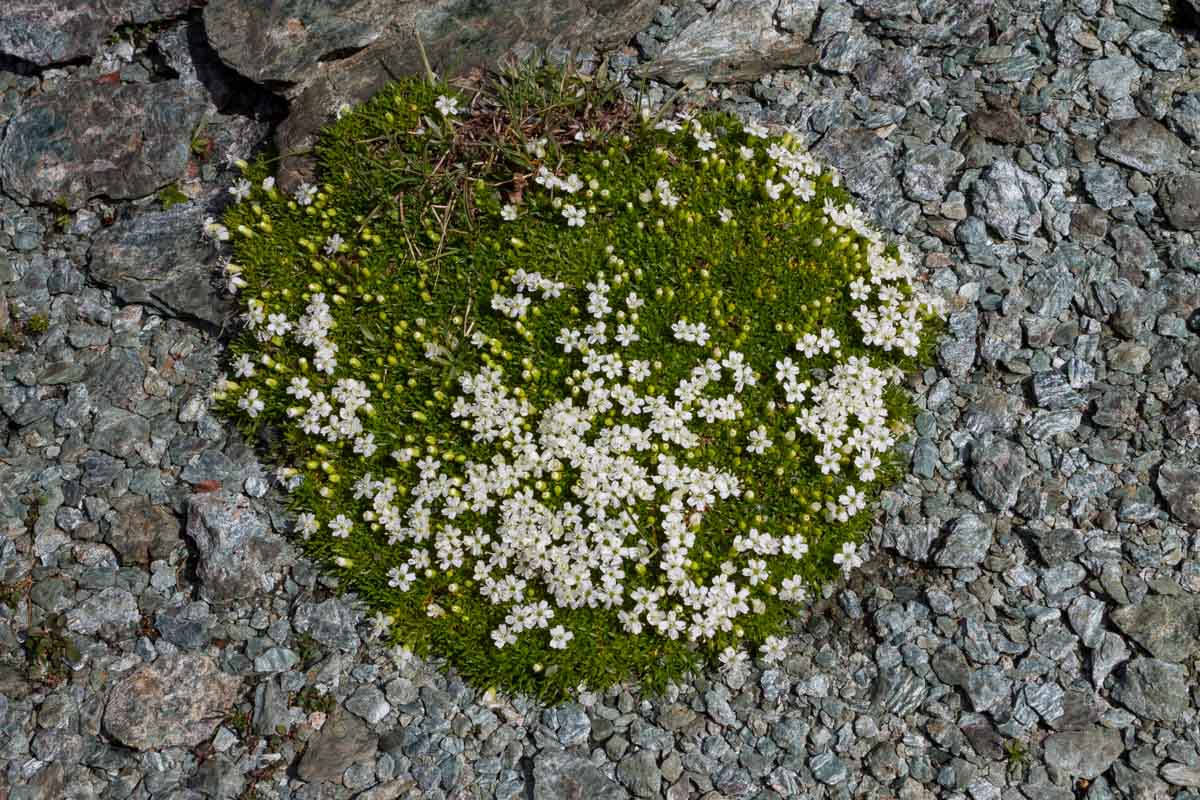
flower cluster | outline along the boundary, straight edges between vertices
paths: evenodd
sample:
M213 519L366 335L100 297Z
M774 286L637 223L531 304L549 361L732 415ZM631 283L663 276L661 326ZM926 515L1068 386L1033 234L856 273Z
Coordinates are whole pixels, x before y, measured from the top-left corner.
M455 223L474 228L468 246L455 245L414 214L374 220L390 203L361 197L335 176L352 174L361 155L330 163L331 184L302 185L288 197L257 172L233 185L235 205L223 223L207 221L204 234L218 242L235 237L237 265L225 265L229 289L242 293L246 335L215 397L249 422L285 425L296 458L285 474L299 509L296 533L368 596L382 599L380 622L404 619L403 637L424 626L471 636L501 663L538 654L537 670L582 664L580 642L593 642L596 620L607 620L612 636L655 640L658 653L708 652L728 670L741 669L750 643L767 662L783 658L787 643L777 633L787 608L805 601L821 576L862 566L855 540L901 429L900 358L916 356L941 303L920 291L912 259L874 230L844 196L835 172L825 170L789 136L773 137L764 125L683 113L604 145L590 133L563 139L552 163L547 137L529 138L515 190L478 204L491 214ZM457 136L459 99L424 89L419 102L400 96L340 117L338 130L418 130L403 157L428 158L437 138ZM420 242L439 243L423 256Z

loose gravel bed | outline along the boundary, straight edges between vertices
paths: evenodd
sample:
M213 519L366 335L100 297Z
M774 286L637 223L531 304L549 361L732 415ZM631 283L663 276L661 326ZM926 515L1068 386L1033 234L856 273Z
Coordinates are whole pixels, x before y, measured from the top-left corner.
M1200 63L1194 10L1187 0L910 0L686 2L650 9L624 48L575 54L665 99L676 91L748 117L792 126L886 228L909 243L952 310L935 366L909 380L921 410L906 449L908 477L884 494L864 566L798 619L783 663L730 676L706 675L652 699L630 686L553 707L471 689L440 666L380 647L375 623L288 545L289 520L263 441L248 442L211 414L209 396L232 310L200 226L220 210L236 171L230 165L276 132L287 111L305 104L296 73L247 66L248 53L230 51L249 0L214 0L201 13L173 0L120 3L139 24L103 41L71 15L47 22L41 0L19 0L0 25L0 488L0 798L630 798L1200 798L1200 249ZM371 33L311 19L312 70L344 68Z

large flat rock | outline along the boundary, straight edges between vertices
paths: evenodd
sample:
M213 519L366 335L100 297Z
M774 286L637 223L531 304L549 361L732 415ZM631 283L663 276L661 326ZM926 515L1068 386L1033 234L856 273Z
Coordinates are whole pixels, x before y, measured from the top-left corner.
M182 14L188 9L191 0L7 0L0 16L0 52L42 66L70 61L90 56L97 52L116 27L123 23L141 24Z
M166 211L145 211L134 217L117 223L97 236L90 252L89 274L96 282L113 288L123 302L150 305L169 315L201 320L219 328L232 312L233 304L213 282L217 272L212 250L200 237L204 211L194 203L175 205Z
M191 138L208 104L199 87L174 81L116 86L79 80L54 93L35 97L13 117L0 144L0 182L9 196L41 203L64 203L74 210L98 195L114 199L133 199L151 194L182 177L189 159Z
M242 681L239 677L222 672L210 656L198 654L162 656L154 662L143 666L116 682L107 702L103 719L104 728L116 741L138 750L195 745L209 737L236 699Z

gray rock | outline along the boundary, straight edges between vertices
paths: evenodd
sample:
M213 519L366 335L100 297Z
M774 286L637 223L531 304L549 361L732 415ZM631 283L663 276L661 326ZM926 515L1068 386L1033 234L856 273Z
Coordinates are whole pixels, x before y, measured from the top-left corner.
M1108 166L1093 166L1085 168L1081 171L1085 187L1089 195L1099 209L1106 210L1126 205L1132 201L1133 195L1129 190L1124 177L1119 168Z
M359 645L359 638L355 629L356 615L348 605L338 598L331 598L319 604L309 602L298 604L293 619L293 625L298 632L309 635L322 644L348 652L356 650Z
M254 668L257 673L277 673L286 671L299 664L299 655L291 649L285 647L273 646L254 658Z
M131 199L149 195L181 177L190 157L191 138L204 113L207 103L201 89L170 80L156 83L111 85L91 83L70 83L61 90L40 95L23 106L9 122L0 149L0 181L11 196L41 203L62 202L74 210L98 195L114 199Z
M1158 195L1159 203L1171 226L1179 230L1190 231L1200 230L1200 177L1190 173L1168 176L1163 182Z
M367 762L375 758L379 740L362 720L339 707L334 710L319 731L308 742L297 768L297 773L301 779L311 782L322 781L339 781L347 768L354 764Z
M854 194L865 198L873 214L880 216L884 210L903 200L899 183L892 173L892 166L898 158L897 145L879 136L871 130L856 128L849 129L832 128L812 151L819 158L837 168L842 174L844 185Z
M211 247L202 241L200 234L204 210L194 203L184 203L163 211L145 211L102 232L95 240L90 253L90 275L96 281L113 289L123 302L148 304L167 314L202 321L218 327L228 320L234 307L232 300L224 296L213 280L216 269Z
M808 765L814 776L817 780L826 785L836 785L844 782L850 776L846 764L833 753L828 750L815 755L810 758Z
M1189 710L1187 669L1183 666L1151 658L1138 658L1126 664L1112 692L1112 698L1138 716L1146 719L1167 722L1179 721Z
M1100 725L1093 725L1083 729L1053 733L1044 740L1044 756L1046 763L1073 778L1094 779L1106 771L1125 750L1120 732Z
M1173 517L1195 529L1200 527L1200 471L1186 461L1166 461L1160 466L1156 480L1156 485Z
M1088 68L1088 80L1093 89L1107 100L1114 101L1129 97L1140 84L1142 71L1134 59L1120 55L1117 55L1092 61Z
M970 449L970 473L971 485L977 493L1000 513L1006 513L1016 502L1022 483L1030 470L1022 450L1006 440L988 435Z
M617 766L617 774L620 781L634 796L644 798L660 798L660 787L662 780L662 775L658 766L655 752L651 750L640 750L621 759Z
M1068 609L1068 619L1073 629L1087 648L1094 649L1100 646L1104 641L1103 619L1105 604L1096 598L1081 595L1072 602Z
M739 2L732 0L721 0L713 12L699 17L669 41L655 60L640 70L641 74L676 84L693 75L712 81L753 80L782 66L804 66L817 62L820 52L803 37L778 28L776 21L776 4ZM808 9L799 9L797 21L802 25Z
M801 39L809 38L819 12L820 0L780 0L775 12L775 18L779 27Z
M9 0L0 21L0 52L42 66L72 61L95 54L107 38L119 24L141 24L185 13L190 0L61 0L55 3L44 0Z
M1007 706L1011 700L1013 682L1006 675L1002 668L995 666L985 666L968 673L965 689L974 709L979 712L986 712L998 706Z
M94 448L118 458L127 458L134 454L137 447L148 442L150 430L149 422L142 416L114 407L103 408L96 416L91 444Z
M206 604L202 602L195 602L167 607L159 611L156 616L156 627L163 639L185 650L194 650L203 647L209 640L209 623L211 618Z
M1151 175L1178 170L1188 154L1186 148L1178 138L1160 123L1148 117L1137 117L1132 119L1115 121L1110 125L1108 134L1100 141L1099 150L1102 154L1126 166Z
M210 656L192 653L163 656L117 681L113 687L104 710L103 725L108 734L126 746L139 750L195 745L212 735L220 720L236 700L241 683L240 678L221 672Z
M973 566L983 561L992 543L993 533L992 527L975 514L966 514L953 521L947 538L935 560L938 565L944 567L963 568Z
M1111 618L1120 630L1148 650L1155 658L1168 662L1183 663L1200 649L1200 599L1188 596L1153 595L1136 606L1124 606L1113 611Z
M251 721L254 732L260 736L279 735L280 728L287 729L289 720L288 707L288 697L276 679L262 681L256 688L254 699L254 709Z
M267 525L252 508L247 497L224 490L191 494L188 510L187 535L195 542L199 555L198 573L201 580L201 595L208 601L224 601L249 597L272 583L273 575L286 561L287 547L284 541L270 531Z
M115 517L111 522L106 541L117 553L123 565L149 565L152 560L168 558L173 550L182 543L179 521L167 507L152 503L142 495L126 494L113 501Z
M947 147L932 145L922 145L909 150L905 156L903 178L904 190L908 197L919 202L940 201L945 195L946 186L965 160L961 154Z
M106 638L116 634L116 638L123 638L133 631L140 619L136 599L128 590L110 586L89 597L79 605L69 610L66 615L66 626L68 630L85 635L94 635L98 633Z
M990 228L1006 239L1029 241L1042 225L1040 205L1046 193L1046 186L1040 178L1024 170L1008 159L1001 159L994 162L973 186L973 209L975 214L985 220Z
M1071 385L1068 377L1060 372L1041 372L1034 375L1032 381L1033 395L1039 407L1046 409L1056 410L1076 408L1083 404L1083 400Z
M951 376L961 378L969 372L974 364L977 351L977 336L979 319L978 312L973 305L963 310L950 313L948 320L948 331L951 337L940 345L938 352L939 361Z
M629 793L606 775L586 758L555 748L545 748L533 758L533 776L532 797L536 800L627 800Z
M1175 37L1163 30L1146 29L1134 33L1126 42L1136 55L1155 69L1170 72L1179 69L1185 60L1184 50Z
M1200 765L1191 765L1175 762L1168 762L1161 767L1160 774L1170 785L1192 788L1200 788Z
M374 686L366 685L358 688L345 703L345 708L363 719L370 724L376 724L386 717L391 710L391 706L387 701L383 692Z

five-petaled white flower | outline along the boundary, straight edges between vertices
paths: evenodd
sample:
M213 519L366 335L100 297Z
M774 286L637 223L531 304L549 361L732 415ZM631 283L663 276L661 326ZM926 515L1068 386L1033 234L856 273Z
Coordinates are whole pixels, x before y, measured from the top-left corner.
M550 648L562 650L566 648L569 641L574 638L574 634L561 625L558 625L550 630L551 639L550 644Z
M517 217L517 209L515 205L511 203L506 203L501 209L501 217L506 221L514 221Z
M436 109L444 116L450 116L460 113L459 104L457 98L440 95L435 104Z
M562 209L562 214L566 219L569 227L581 227L585 224L586 210L577 207L572 204L568 204Z

